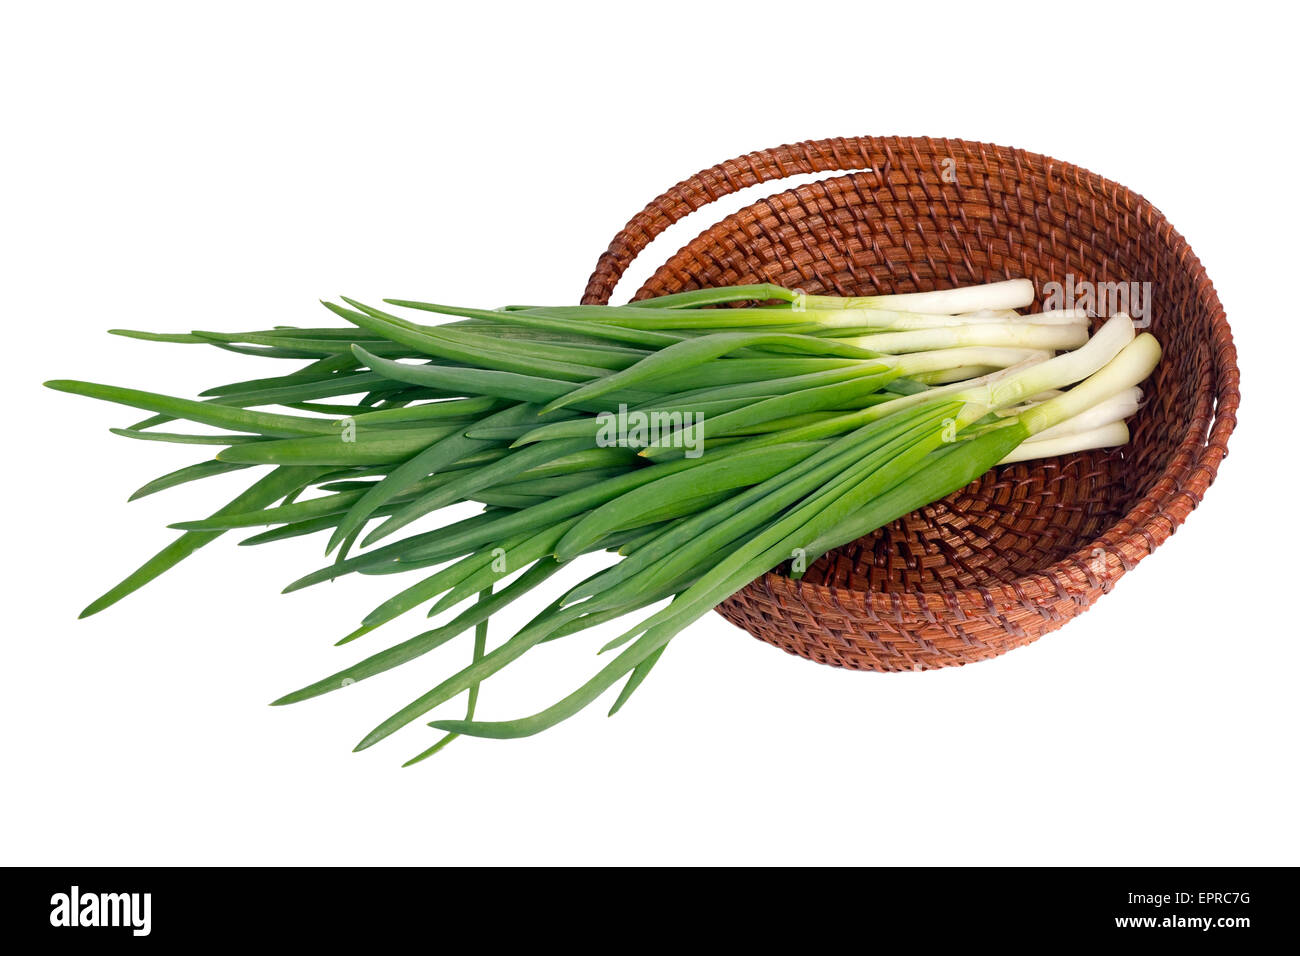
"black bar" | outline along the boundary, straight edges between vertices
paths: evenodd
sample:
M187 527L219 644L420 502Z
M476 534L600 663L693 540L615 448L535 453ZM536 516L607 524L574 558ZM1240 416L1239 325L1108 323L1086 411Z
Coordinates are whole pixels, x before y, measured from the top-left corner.
M48 940L139 945L196 940L216 946L283 934L297 945L375 944L401 932L442 947L467 931L498 943L515 936L536 945L597 941L620 926L625 937L681 946L705 927L718 939L802 939L806 945L827 945L845 931L866 947L901 937L921 942L1116 941L1181 946L1205 942L1234 946L1288 931L1292 923L1286 888L1296 880L1292 869L918 869L734 870L724 874L678 870L590 875L576 868L561 874L436 869L46 868L10 869L0 911L6 931L41 934Z

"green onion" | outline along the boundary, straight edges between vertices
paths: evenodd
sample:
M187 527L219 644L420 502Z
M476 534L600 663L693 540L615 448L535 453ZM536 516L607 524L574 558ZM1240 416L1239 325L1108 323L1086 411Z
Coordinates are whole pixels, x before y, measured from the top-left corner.
M1090 337L1083 312L1017 313L1035 298L1032 283L1013 280L962 289L856 298L810 295L765 284L683 292L626 306L519 306L490 310L390 299L390 305L454 318L431 326L349 299L324 305L344 326L119 334L150 342L209 347L304 365L290 371L196 390L201 400L83 382L51 381L50 388L150 411L153 417L113 432L135 440L215 447L215 457L155 478L132 498L247 467L269 467L247 490L206 518L175 523L182 535L82 612L103 610L231 529L267 528L240 543L260 545L326 531L331 563L291 581L286 592L349 576L417 573L336 643L356 641L424 606L432 617L479 597L452 618L275 701L281 705L313 698L397 667L467 632L475 635L465 666L376 726L357 747L367 748L464 692L465 716L432 722L441 735L406 763L426 760L458 736L513 737L536 733L572 716L621 681L611 715L639 689L675 635L748 582L800 555L794 575L819 556L962 487L996 465L1121 445L1142 402L1139 384L1159 361L1159 345L1121 313ZM620 651L556 705L519 720L483 721L475 717L480 685L539 646L664 603L602 648ZM489 647L486 622L498 611L528 597L566 566L597 550L616 553L616 563L571 586L515 634ZM443 509L470 503L486 506L480 514L436 524ZM222 435L156 430L170 421L227 429ZM434 527L399 535L423 520Z

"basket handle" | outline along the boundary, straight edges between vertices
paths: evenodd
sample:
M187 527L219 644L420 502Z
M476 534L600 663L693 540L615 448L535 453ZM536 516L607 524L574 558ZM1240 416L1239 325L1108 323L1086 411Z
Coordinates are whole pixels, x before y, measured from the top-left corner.
M800 174L870 169L882 158L881 140L871 137L840 138L796 143L758 151L734 158L702 171L670 188L650 203L619 232L599 259L581 300L583 304L607 304L617 283L636 256L656 237L670 226L711 202L747 187Z

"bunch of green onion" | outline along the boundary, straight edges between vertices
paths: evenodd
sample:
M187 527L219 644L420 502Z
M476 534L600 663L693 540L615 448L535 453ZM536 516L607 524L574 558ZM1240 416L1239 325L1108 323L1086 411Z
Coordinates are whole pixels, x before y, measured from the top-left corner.
M389 299L398 308L457 317L444 325L423 324L349 299L325 306L347 325L313 328L279 327L250 333L115 333L145 340L194 344L305 364L284 374L210 387L196 400L85 382L51 381L48 387L144 409L152 416L116 433L133 439L222 446L214 456L146 483L132 498L225 472L266 466L244 492L206 518L174 524L183 534L84 610L83 617L108 607L229 530L269 527L241 543L252 545L326 531L331 562L288 585L292 591L348 575L410 572L414 581L364 616L345 644L425 604L430 617L463 605L455 616L276 701L282 705L312 698L401 665L467 632L475 634L471 662L370 730L357 747L362 750L464 692L470 700L466 718L431 723L442 735L410 763L432 754L458 735L519 738L552 727L621 683L611 714L638 688L676 634L755 578L784 565L796 576L819 556L958 489L998 464L1121 444L1161 349L1120 313L1091 334L1084 312L1017 313L1034 300L1030 281L1014 280L967 288L863 298L806 295L769 284L692 291L622 306L465 308ZM473 719L480 683L534 647L644 610L604 651L619 651L571 695L535 715L499 723ZM485 623L495 612L532 592L571 561L596 550L621 556L551 601L515 634L489 650ZM480 514L399 537L407 526L464 501L484 505ZM663 426L642 436L610 427L637 414ZM179 433L166 428L177 419L226 430L220 434Z

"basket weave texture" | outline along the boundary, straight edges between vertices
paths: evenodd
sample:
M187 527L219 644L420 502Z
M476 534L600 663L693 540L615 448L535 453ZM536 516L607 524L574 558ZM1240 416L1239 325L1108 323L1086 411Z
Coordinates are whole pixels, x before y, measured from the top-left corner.
M705 230L658 269L635 299L704 287L767 281L813 293L856 295L918 291L1019 277L1032 279L1041 297L1048 282L1150 283L1149 322L1165 350L1125 448L1000 467L953 494L815 562L800 582L770 572L718 606L722 615L758 638L805 658L836 666L883 671L928 669L984 660L1029 643L1080 613L1173 533L1200 501L1225 456L1239 401L1239 377L1230 329L1212 283L1185 240L1148 201L1124 187L1067 163L1015 149L959 140L898 137L856 137L804 142L756 152L711 167L670 188L634 217L601 255L582 302L606 303L630 262L665 228L712 201L743 188L797 174L857 170L764 198Z

